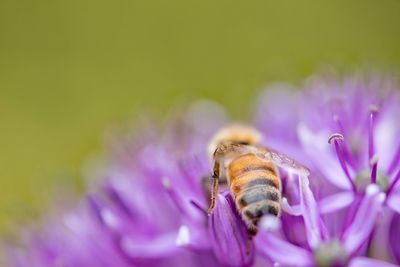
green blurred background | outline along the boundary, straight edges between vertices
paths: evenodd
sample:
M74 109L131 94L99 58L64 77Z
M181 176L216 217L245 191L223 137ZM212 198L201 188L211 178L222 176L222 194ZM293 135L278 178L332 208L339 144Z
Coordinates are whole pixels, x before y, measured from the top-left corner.
M106 129L114 125L124 125L142 111L161 115L183 99L206 97L222 102L235 117L246 117L258 89L270 81L284 80L296 83L322 66L327 65L343 70L378 68L398 73L400 65L400 0L320 1L230 1L226 0L202 1L183 0L179 1L115 1L103 2L92 0L47 1L1 0L0 5L0 117L1 121L0 142L0 232L12 232L16 226L51 206L52 201L64 186L79 190L83 188L81 169L87 158L99 151L102 146L101 137Z

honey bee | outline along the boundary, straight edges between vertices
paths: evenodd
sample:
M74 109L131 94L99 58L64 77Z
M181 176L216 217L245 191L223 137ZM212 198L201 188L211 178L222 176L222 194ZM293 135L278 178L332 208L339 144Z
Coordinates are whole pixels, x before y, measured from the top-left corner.
M212 175L213 181L210 204L207 215L211 215L215 205L215 199L218 192L219 183L227 183L231 193L235 201L236 207L244 222L246 223L250 240L257 232L257 225L263 215L270 214L278 217L282 214L280 206L282 187L278 166L288 171L307 176L310 173L308 169L284 154L272 149L266 147L261 144L261 134L256 130L250 127L241 125L232 125L217 132L211 141L208 148L213 164L213 171Z

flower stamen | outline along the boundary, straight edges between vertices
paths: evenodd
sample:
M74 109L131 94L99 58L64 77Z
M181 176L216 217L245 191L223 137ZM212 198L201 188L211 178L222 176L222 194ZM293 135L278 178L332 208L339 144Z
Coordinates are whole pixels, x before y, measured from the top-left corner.
M104 190L108 196L116 206L128 216L133 217L134 217L134 213L132 210L123 199L116 189L115 188L111 183L109 180L104 187Z
M369 108L370 113L369 118L368 140L368 149L369 159L371 160L375 153L374 138L374 129L376 117L377 112L378 114L379 108L380 107L373 105L372 104Z
M162 184L165 190L166 191L177 208L182 214L187 215L186 209L183 207L182 202L179 198L180 198L176 191L172 188L170 179L166 177L163 177L162 180Z
M357 168L356 164L351 154L346 142L343 142L342 147L343 147L344 157L349 164L355 169ZM345 131L342 123L337 114L336 113L333 117L333 119L337 124L340 132L344 133Z
M375 154L370 160L370 166L372 167L371 174L371 183L374 183L374 185L377 181L377 169L378 161L379 159L377 155Z
M198 210L203 213L203 214L208 216L208 214L207 209L200 204L196 201L194 200L190 200L190 204L192 205Z
M97 197L93 195L89 195L87 198L87 200L89 207L91 210L93 214L99 223L104 226L105 225L104 219L101 214L101 205Z
M332 142L333 141L334 142L336 154L342 168L342 169L344 172L352 187L353 191L356 191L356 187L353 180L352 179L349 172L345 161L344 156L343 150L339 142L339 140L343 142L344 138L342 134L338 133L334 133L329 137L328 142L330 145Z

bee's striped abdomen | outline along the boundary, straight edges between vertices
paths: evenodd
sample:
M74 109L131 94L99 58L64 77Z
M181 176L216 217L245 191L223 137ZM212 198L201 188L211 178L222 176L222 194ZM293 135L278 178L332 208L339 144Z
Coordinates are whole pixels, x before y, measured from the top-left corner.
M229 166L229 180L230 186L236 200L237 206L242 215L243 219L248 223L248 225L254 228L261 217L266 214L271 214L276 216L280 216L280 200L281 196L279 175L276 167L271 163L263 161L253 154L248 154L235 159Z

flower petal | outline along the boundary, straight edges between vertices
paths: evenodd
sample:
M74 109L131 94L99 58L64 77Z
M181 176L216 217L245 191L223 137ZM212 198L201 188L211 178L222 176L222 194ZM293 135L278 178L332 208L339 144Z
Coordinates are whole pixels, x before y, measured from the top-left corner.
M291 215L296 216L300 216L302 214L302 210L300 205L290 205L287 200L286 198L282 198L281 204L282 210Z
M246 227L244 223L238 215L236 209L233 199L229 194L218 194L216 206L212 214L209 218L209 228L212 245L215 255L219 260L222 263L229 266L250 266L254 259L254 250L248 251L248 235Z
M397 194L393 194L389 196L386 203L390 208L398 213L400 213L400 194L396 193Z
M376 128L375 140L376 144L376 152L379 157L380 161L380 168L386 170L388 169L391 162L395 155L396 151L396 147L395 147L398 143L399 137L398 116L395 112L391 113L386 113L380 117L381 119L377 125Z
M300 177L300 204L305 225L307 233L308 242L311 248L317 248L321 241L327 237L326 231L322 221L319 215L318 207L311 190L309 187L309 181L307 177Z
M135 260L158 259L168 257L174 255L182 249L176 245L177 232L161 235L155 238L144 240L136 240L131 237L122 237L120 241L120 246L123 252L129 257Z
M319 208L320 213L323 214L331 213L346 207L350 205L354 200L354 196L353 192L347 191L349 192L342 192L322 199L318 202Z
M400 237L400 214L394 214L390 227L389 238L389 247L391 248L391 252L399 264L400 262L400 241L399 243Z
M380 211L385 197L384 193L381 193L378 186L376 184L372 184L367 187L365 196L363 198L351 224L347 228L344 233L342 238L344 247L349 254L351 254L357 250L363 243L368 237L371 233L375 224L377 216Z
M386 207L382 207L382 211L375 225L372 237L368 241L368 257L373 258L379 259L385 261L391 261L393 258L391 254L396 245L395 244L391 244L390 239L394 236L398 244L399 236L400 232L396 233L396 228L400 229L399 227L391 228L392 224L395 220L393 219L396 214Z
M207 238L208 234L208 233L205 228L201 228L196 225L192 225L186 226L187 225L182 225L179 229L176 239L176 245L182 247L186 248L192 251L196 252L208 250L211 248L210 244Z
M351 260L349 264L349 267L396 267L397 265L382 261L364 257L356 257Z
M283 240L272 233L263 231L259 233L255 240L258 251L263 255L275 262L284 266L313 266L313 257L311 253L305 249L292 244L288 242Z

